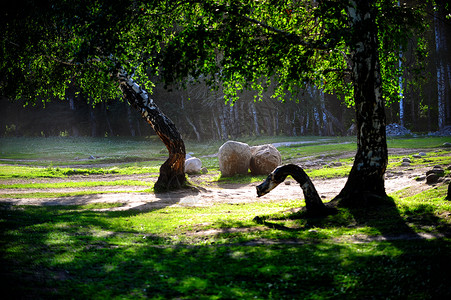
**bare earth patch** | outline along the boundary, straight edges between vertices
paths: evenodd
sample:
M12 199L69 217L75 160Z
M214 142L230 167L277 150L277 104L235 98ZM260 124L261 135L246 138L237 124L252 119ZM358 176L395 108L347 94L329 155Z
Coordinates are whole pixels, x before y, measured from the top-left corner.
M19 199L1 198L0 202L16 205L81 205L93 203L122 203L122 206L112 208L108 210L119 210L138 209L143 210L156 209L168 206L208 206L217 203L230 203L234 204L251 202L303 198L302 190L293 179L289 179L269 194L257 199L255 186L259 183L243 184L231 184L223 183L219 185L213 184L207 187L196 187L164 193L148 193L140 192L149 187L139 186L105 186L77 188L35 189L6 189L0 190L0 194L46 192L63 193L82 191L91 191L100 192L97 194L50 198L25 198ZM415 178L425 173L428 168L405 169L387 172L386 189L388 194L404 189L410 189L414 194L433 187L422 181L416 181ZM334 178L330 179L312 179L321 197L325 200L331 199L338 194L346 182L346 178ZM95 181L122 180L140 180L153 181L157 179L142 175L130 176L104 175L95 177ZM31 182L44 182L48 183L69 181L66 179L46 179L44 180L35 180ZM86 176L70 177L70 181L87 181ZM21 180L14 183L30 183L30 180ZM202 181L202 178L191 178L192 182Z
M156 209L168 206L208 206L217 203L230 203L234 204L288 199L303 198L302 190L296 182L290 178L284 183L279 185L273 192L260 198L257 198L255 186L259 183L242 184L212 183L205 187L194 187L162 194L142 192L149 188L145 186L103 186L76 188L22 189L0 189L0 194L61 193L92 192L92 194L63 197L35 198L30 197L18 199L12 198L0 198L0 203L8 203L14 205L81 205L93 203L121 203L122 206L110 208L107 210L127 210L131 209L148 210ZM418 193L433 187L415 179L423 175L431 166L423 167L398 167L387 171L385 185L388 194L404 189L406 195ZM148 175L130 175L122 176L116 175L72 176L68 179L58 178L23 180L23 179L5 181L1 184L32 183L49 183L99 181L131 180L155 182L157 177ZM321 197L326 201L331 199L337 195L345 185L346 178L334 178L330 179L312 179ZM311 168L318 168L342 158L352 157L354 152L347 152L337 155L319 158L307 157L300 158L292 162ZM420 149L389 149L389 155L412 155L420 152ZM195 185L201 182L206 182L212 175L207 174L190 177L189 181Z
M181 206L204 207L220 203L239 204L258 202L281 201L291 199L303 199L303 194L301 188L291 177L281 184L272 192L258 199L255 186L260 183L238 184L211 182L211 174L204 175L190 176L189 181L193 183L193 187L165 193L152 193L144 192L149 186L102 186L75 188L55 188L39 189L35 188L25 189L0 189L0 195L41 193L66 193L91 192L93 194L61 197L35 198L0 198L0 203L15 205L33 205L40 206L63 205L83 205L97 203L114 203L120 205L96 210L107 211L115 211L132 210L149 211L170 206ZM386 179L385 183L387 195L402 190L403 197L413 195L434 187L425 183L425 179L418 182L417 178L423 176L432 166L412 167L408 166L389 169L386 173ZM146 175L129 175L125 176L115 175L72 176L68 178L59 178L1 181L4 185L35 183L51 183L129 180L151 182L155 182L157 177ZM389 237L385 236L344 236L335 242L358 243L386 240L432 239L442 237L436 234L423 233ZM345 185L347 178L318 179L314 178L313 182L323 200L327 201L335 197ZM345 153L335 156L320 158L315 157L298 159L292 162L311 168L318 168L342 158L352 157L353 153ZM192 236L211 236L229 232L254 231L268 230L267 226L257 226L250 228L235 228L198 230L185 233ZM283 244L289 243L302 244L308 242L303 240L292 240L288 241L278 240L258 240L247 242L249 246L278 243ZM420 152L415 150L390 149L390 155L410 155Z

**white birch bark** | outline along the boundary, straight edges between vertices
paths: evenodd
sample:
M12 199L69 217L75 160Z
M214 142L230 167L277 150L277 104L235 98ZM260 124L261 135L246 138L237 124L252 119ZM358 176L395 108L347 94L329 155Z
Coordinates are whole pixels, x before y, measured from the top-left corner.
M201 140L201 137L199 131L198 132L197 128L190 118L189 118L187 114L185 117L188 123L192 128L196 136L198 142L202 141Z
M260 136L260 134L258 122L258 118L257 113L254 102L252 101L251 100L250 105L251 113L253 118L254 124L254 128L256 136Z
M399 94L400 99L399 104L399 109L400 125L403 126L404 126L405 122L404 117L404 105L403 86L403 79L401 74L398 78ZM402 69L402 52L400 48L399 57L399 63L398 67L400 72Z
M403 86L403 79L401 74L398 78L399 94L400 100L399 104L399 108L400 114L399 112L400 121L400 125L403 126L404 126L405 122L404 121L404 105ZM401 73L402 70L402 48L400 47L398 64L398 68ZM400 1L398 0L398 6L400 6Z
M437 84L438 124L439 129L443 128L445 124L445 91L446 87L445 76L445 68L442 55L441 55L443 51L446 51L444 41L443 42L444 36L441 26L440 21L439 11L435 9L434 16L435 16L434 20L435 38L436 54L437 60L436 64Z

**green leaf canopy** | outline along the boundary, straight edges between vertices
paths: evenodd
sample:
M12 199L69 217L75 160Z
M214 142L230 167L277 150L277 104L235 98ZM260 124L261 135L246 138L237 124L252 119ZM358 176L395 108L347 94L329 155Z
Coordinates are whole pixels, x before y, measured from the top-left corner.
M153 82L163 80L168 83L190 79L205 80L211 85L223 85L225 93L233 98L239 90L249 87L262 91L272 83L276 83L275 95L280 96L289 92L293 95L310 83L320 87L325 91L342 95L352 103L352 91L349 73L352 62L349 58L362 33L351 26L346 10L352 1L181 1L100 1L50 0L46 1L24 1L3 11L0 25L2 33L0 58L0 91L2 95L14 98L24 98L30 101L64 98L65 91L71 84L95 101L117 97L119 93L116 74L123 67L129 74L133 73L148 90L152 88ZM377 13L381 66L385 99L390 101L397 93L397 81L399 52L422 26L422 10L417 7L398 6L397 1L373 1L372 9Z

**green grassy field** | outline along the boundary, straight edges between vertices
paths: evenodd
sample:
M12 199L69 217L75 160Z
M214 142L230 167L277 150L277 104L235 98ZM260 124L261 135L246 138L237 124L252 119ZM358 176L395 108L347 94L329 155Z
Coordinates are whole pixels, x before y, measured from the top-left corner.
M0 205L0 279L3 295L12 299L264 299L449 299L451 295L451 202L445 199L447 185L440 184L423 191L402 190L390 195L396 206L373 207L366 209L339 209L338 214L322 218L308 218L290 209L305 205L297 196L281 201L268 199L244 204L219 203L203 207L162 206L143 210L115 211L122 203L93 203L85 205L55 206L26 206ZM0 191L7 190L6 198L23 197L28 189L36 192L29 197L62 197L69 196L60 192L50 195L52 189L94 188L109 186L127 187L136 186L150 193L159 166L166 154L162 145L153 140L100 139L75 139L67 138L33 139L0 139ZM356 149L351 138L320 138L308 137L291 141L314 141L307 144L279 148L285 161L290 161L299 157L332 157ZM451 149L441 147L447 138L419 138L415 139L393 139L388 142L390 148L426 149L428 157L412 162L412 168L438 164L444 166L451 165ZM265 177L238 176L230 179L220 178L216 157L204 157L202 162L211 170L209 179L199 183L201 187L213 183L229 182L246 184L261 180ZM309 170L311 176L333 178L347 175L353 158L340 158L341 166L331 166ZM187 144L187 151L200 156L215 154L221 143ZM391 156L389 169L397 169L403 155ZM259 144L271 141L263 138L248 143ZM126 179L133 175L143 179ZM107 181L104 176L114 176ZM286 141L281 137L276 142Z

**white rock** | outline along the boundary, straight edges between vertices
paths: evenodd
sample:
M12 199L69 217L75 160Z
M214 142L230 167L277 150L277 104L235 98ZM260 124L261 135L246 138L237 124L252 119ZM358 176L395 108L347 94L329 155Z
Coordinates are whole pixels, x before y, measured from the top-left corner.
M202 167L202 163L200 159L195 157L192 157L185 160L185 173L190 174L195 174L200 173Z

